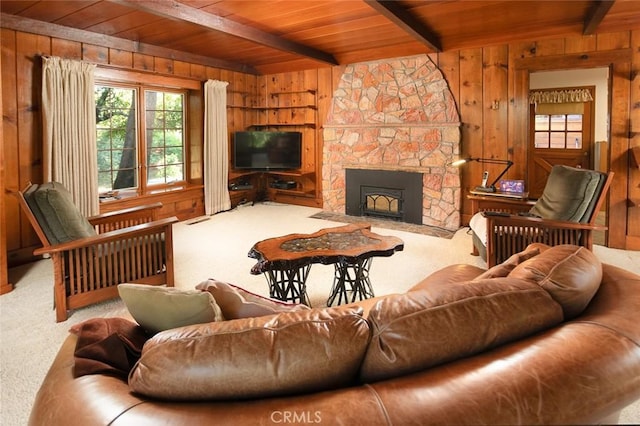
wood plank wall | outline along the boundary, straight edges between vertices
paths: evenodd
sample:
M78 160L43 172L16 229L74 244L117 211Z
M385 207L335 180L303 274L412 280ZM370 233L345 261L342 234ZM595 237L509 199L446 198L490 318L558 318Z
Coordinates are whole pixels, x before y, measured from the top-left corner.
M24 188L28 182L42 182L42 156L40 104L42 62L40 56L47 55L83 60L121 70L146 71L150 76L159 75L171 76L202 81L213 79L228 81L230 90L246 92L256 92L256 76L175 60L71 41L49 36L38 35L2 28L0 33L2 45L1 55L3 131L2 136L4 160L3 186L5 190L3 212L6 223L6 239L6 251L10 266L31 258L32 251L40 244L12 193ZM165 205L163 211L165 216L185 211L194 216L203 214L202 201L202 189L195 193L191 190L184 191L185 199L175 199L175 193L159 198ZM247 119L242 112L235 110L229 114L229 131L245 128ZM202 101L190 99L190 106L202 109ZM192 168L196 168L195 174L201 176L197 169L202 159L196 156ZM191 132L199 132L197 139L202 140L201 130L191 128ZM115 205L103 207L105 211L115 209ZM201 180L195 179L193 184L201 185ZM147 198L147 202L156 200Z
M623 98L624 110L617 113L618 121L611 124L619 140L612 153L618 168L612 195L616 205L611 214L611 224L616 228L610 246L640 250L640 169L634 164L630 169L628 150L640 143L640 30L592 36L539 40L429 55L443 72L456 99L462 120L463 156L509 158L516 163L508 174L509 178L524 178L526 169L526 139L519 136L525 119L526 99L514 98L524 80L515 62L528 58L553 58L582 53L630 49L632 58L630 67L617 76L614 96ZM91 45L55 38L2 29L2 83L3 143L5 159L5 189L10 192L19 190L29 181L39 182L42 178L40 115L41 55L52 55L86 60L119 68L152 72L201 80L214 79L229 81L230 104L243 105L245 94L259 95L282 85L301 90L316 89L318 109L316 116L315 145L306 147L305 168L317 170L317 186L321 184L322 127L329 108L333 91L343 71L341 66L257 77L196 64ZM38 242L12 196L5 196L6 240L10 263L29 254ZM257 119L256 111L240 108L229 108L229 132L245 129ZM463 184L465 191L477 184L486 165L473 163L462 170ZM470 202L463 201L463 219L470 216ZM489 169L494 177L500 171Z

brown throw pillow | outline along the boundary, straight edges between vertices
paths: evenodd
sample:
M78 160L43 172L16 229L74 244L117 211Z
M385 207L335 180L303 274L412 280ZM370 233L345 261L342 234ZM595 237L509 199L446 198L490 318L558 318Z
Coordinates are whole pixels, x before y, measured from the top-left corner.
M94 318L73 326L69 331L78 336L74 356L75 361L73 372L75 378L85 375L94 374L109 374L126 379L130 371L138 360L144 344L150 337L143 328L133 322L120 318Z
M226 320L234 319L256 317L282 312L306 310L310 308L303 304L298 304L288 303L267 298L250 292L232 284L213 279L209 279L197 285L196 289L206 291L210 293L220 307L223 314Z

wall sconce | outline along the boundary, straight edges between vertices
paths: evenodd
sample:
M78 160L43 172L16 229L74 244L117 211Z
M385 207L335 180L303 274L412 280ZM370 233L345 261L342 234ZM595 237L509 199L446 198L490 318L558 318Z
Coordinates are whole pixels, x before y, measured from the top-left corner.
M496 185L498 182L514 163L509 160L505 160L486 158L470 158L461 159L450 163L450 165L456 167L460 166L465 163L472 161L476 161L481 163L496 164L502 164L506 165L503 171L498 175L496 179L489 184L487 184L488 180L488 171L484 171L483 175L482 184L474 188L474 191L481 192L493 193L497 191Z

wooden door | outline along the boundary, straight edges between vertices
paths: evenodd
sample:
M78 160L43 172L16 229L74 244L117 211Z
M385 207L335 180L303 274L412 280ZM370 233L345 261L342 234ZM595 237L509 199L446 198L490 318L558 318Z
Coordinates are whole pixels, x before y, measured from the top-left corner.
M530 105L530 135L529 139L528 188L530 198L540 198L552 166L559 164L582 168L594 169L594 109L593 102L585 102L582 115L573 111L537 114L535 105ZM595 88L588 87L591 91L595 99Z

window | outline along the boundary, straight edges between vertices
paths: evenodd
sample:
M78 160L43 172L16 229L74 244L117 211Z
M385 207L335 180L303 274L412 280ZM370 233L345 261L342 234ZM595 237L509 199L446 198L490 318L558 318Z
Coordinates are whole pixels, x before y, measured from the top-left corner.
M583 115L579 114L555 114L553 115L535 114L535 129L534 134L535 148L566 149L582 149L583 125Z
M162 90L141 85L121 86L98 84L95 87L99 188L100 194L118 190L135 190L140 193L171 184L185 181L186 172L185 167L185 127L186 113L185 106L186 92Z

